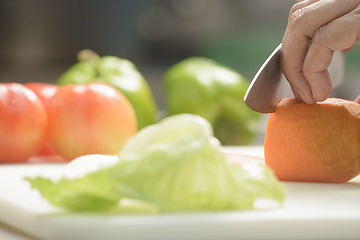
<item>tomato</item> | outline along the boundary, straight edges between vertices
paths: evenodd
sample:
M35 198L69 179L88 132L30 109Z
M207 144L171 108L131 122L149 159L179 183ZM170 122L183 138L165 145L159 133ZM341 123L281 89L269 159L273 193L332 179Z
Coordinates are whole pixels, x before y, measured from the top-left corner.
M28 88L34 92L38 97L46 108L47 104L56 92L58 88L58 85L50 83L32 82L28 83L25 83L24 86Z
M58 85L49 83L34 82L28 83L24 84L24 86L28 88L34 92L36 94L43 104L46 111L49 100L53 97L53 96L56 92L58 88ZM49 141L47 140L44 144L43 146L36 155L39 156L51 156L56 155L56 154L51 147Z
M1 83L0 88L0 163L15 163L26 162L28 158L37 153L44 143L47 123L47 118L45 110L41 102L35 93L18 83Z
M49 133L49 139L51 144L55 151L67 159L71 160L79 156L87 154L117 154L128 140L135 134L137 129L135 113L134 110L124 95L109 85L101 83L84 84L66 85L58 88L58 90L48 103Z

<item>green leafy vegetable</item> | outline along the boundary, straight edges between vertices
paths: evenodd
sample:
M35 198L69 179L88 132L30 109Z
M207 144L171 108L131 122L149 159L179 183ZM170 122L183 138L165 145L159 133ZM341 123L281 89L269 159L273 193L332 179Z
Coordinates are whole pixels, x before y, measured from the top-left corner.
M114 185L109 177L108 168L116 163L118 160L116 156L108 155L93 154L82 156L67 164L64 171L61 179L57 181L50 180L43 177L30 178L26 178L30 183L32 187L39 190L42 196L55 206L63 207L74 211L101 210L116 205L123 196L119 192L114 190Z
M280 202L284 201L285 195L285 188L283 184L276 178L271 170L262 163L256 162L251 163L247 162L240 165L236 163L231 164L232 171L237 183L241 190L236 193L238 193L237 198L238 208L246 208L247 205L249 209L250 208L254 208L254 204L257 199L267 199L274 200Z
M33 179L27 178L31 184L32 187L38 189L44 198L48 200L51 204L69 209L69 210L80 211L93 210L95 211L107 208L113 206L123 197L118 191L114 191L112 182L109 179L109 175L106 170L101 170L88 174L81 178L72 179L62 178L58 183L42 177L38 177Z
M220 142L213 135L211 124L199 116L188 114L181 114L169 117L157 124L146 127L140 131L130 140L119 155L117 161L97 170L72 178L64 178L55 183L43 178L28 179L34 188L37 188L50 203L73 210L97 210L119 205L118 213L127 212L150 212L213 211L254 208L255 199L266 198L281 202L284 198L284 185L278 181L272 172L263 164L242 165L228 162L221 150ZM129 199L128 204L123 205L125 199Z
M126 145L121 154L119 163L110 170L115 183L120 192L129 197L151 202L157 205L161 211L223 210L252 208L256 198L261 197L270 198L281 202L284 197L284 187L277 180L270 170L263 165L258 165L254 176L239 165L229 164L221 151L219 141L213 137L212 129L209 123L198 115L182 114L169 117L158 124L147 128L140 132Z

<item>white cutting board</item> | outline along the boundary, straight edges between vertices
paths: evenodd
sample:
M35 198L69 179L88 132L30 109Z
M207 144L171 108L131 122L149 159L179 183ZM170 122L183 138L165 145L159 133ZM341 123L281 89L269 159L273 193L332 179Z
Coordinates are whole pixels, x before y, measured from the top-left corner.
M355 179L345 184L286 183L287 189L287 196L283 206L263 210L210 213L167 214L149 215L84 214L68 213L49 204L43 199L36 190L32 190L27 182L23 180L23 176L60 176L64 165L60 164L29 164L27 165L0 165L0 221L38 239L51 240L102 240L113 239L136 240L228 240L251 239L340 239L360 239L360 179ZM250 155L263 157L263 147L234 147L224 149L229 152L239 152Z

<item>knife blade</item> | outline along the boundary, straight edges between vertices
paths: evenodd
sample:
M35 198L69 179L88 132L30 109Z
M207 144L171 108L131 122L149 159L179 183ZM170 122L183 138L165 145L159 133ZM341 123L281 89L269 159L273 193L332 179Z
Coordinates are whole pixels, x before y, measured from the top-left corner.
M291 89L281 69L280 60L280 54L281 44L279 44L262 65L254 77L249 86L245 95L244 100L248 107L255 111L262 113L268 113L275 112L277 106L283 97L293 97ZM333 87L334 88L342 83L344 76L344 57L343 53L339 51L340 52L335 52L331 63L328 69Z

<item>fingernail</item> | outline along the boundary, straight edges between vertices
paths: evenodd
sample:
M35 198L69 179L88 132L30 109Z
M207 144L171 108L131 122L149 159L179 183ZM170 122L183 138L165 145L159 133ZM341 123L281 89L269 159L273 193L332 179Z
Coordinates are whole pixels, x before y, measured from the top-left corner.
M312 93L313 96L316 102L320 102L326 100L330 94L331 90L327 89L324 85L322 88L313 88L311 89Z
M312 91L312 94L316 102L317 101L322 101L321 98L322 95L320 91L320 94L318 90L313 88L311 91Z

